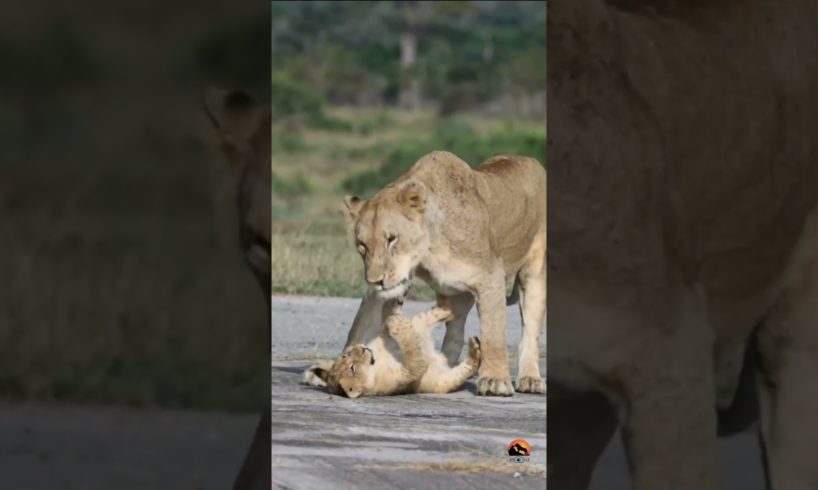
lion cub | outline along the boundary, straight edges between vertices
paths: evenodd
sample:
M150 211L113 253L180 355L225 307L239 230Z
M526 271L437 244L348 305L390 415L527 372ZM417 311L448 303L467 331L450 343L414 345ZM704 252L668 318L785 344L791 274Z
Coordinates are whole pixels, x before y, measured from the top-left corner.
M386 319L386 329L367 345L359 344L348 347L337 360L314 364L304 374L305 382L313 386L328 386L331 393L341 395L354 399L360 396L385 395L408 393L447 393L458 389L470 378L476 374L480 364L481 352L479 339L473 336L469 341L469 350L467 358L456 366L450 368L444 355L435 349L431 333L434 326L452 317L452 311L446 307L436 306L411 318L395 312Z

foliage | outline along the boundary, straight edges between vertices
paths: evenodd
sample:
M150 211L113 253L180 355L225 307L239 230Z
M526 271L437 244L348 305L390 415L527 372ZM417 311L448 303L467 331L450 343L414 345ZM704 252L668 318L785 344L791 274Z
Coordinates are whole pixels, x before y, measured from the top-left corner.
M286 76L325 95L327 103L336 104L395 104L398 94L409 78L417 80L423 97L428 101L443 102L448 113L471 107L508 93L545 90L545 2L361 2L316 2L273 2L272 69L275 76ZM401 35L412 32L418 40L416 63L407 71L401 70Z
M453 152L473 167L495 154L512 153L535 157L545 164L546 141L545 130L541 131L517 127L512 123L508 123L484 136L479 135L471 125L464 121L454 119L444 121L439 124L432 137L424 140L404 140L396 143L378 168L365 170L352 175L342 181L342 187L345 191L362 195L368 194L395 180L423 155L436 150L444 150Z

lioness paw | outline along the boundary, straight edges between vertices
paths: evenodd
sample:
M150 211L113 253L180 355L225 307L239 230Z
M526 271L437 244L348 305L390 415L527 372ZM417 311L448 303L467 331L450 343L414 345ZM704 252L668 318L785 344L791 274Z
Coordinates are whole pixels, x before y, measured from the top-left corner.
M516 384L516 391L522 393L533 393L544 394L546 391L546 386L545 381L540 377L528 376L518 377Z
M513 396L514 392L510 379L502 379L496 378L480 377L477 381L477 394L483 396Z

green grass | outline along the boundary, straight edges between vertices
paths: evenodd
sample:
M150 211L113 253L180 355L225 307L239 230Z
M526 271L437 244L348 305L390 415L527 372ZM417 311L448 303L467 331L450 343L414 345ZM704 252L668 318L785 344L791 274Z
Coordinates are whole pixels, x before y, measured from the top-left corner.
M278 230L273 233L271 246L274 253L272 276L272 293L344 297L362 297L365 292L362 261L351 245L345 234L328 232L311 233L306 227L302 229L286 231ZM411 299L430 300L434 298L434 294L429 287L416 280L410 295Z
M533 156L545 163L545 130L542 121L461 115L456 118L440 119L432 109L411 112L379 108L369 109L335 107L321 109L318 118L307 118L299 123L281 122L274 129L273 162L273 291L279 294L360 297L364 292L361 260L352 246L342 205L344 194L353 193L368 196L400 175L420 157L433 150L449 150L474 165L497 153L516 153ZM429 287L417 280L411 295L418 299L431 299L435 296ZM289 136L293 142L282 143Z

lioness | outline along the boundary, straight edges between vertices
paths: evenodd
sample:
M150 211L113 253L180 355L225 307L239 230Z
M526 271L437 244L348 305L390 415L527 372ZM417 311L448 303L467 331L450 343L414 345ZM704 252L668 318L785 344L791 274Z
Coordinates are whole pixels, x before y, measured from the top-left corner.
M470 339L468 357L458 365L451 368L442 354L435 349L431 333L434 326L452 316L451 309L436 306L411 318L407 318L396 311L387 318L385 331L366 345L360 344L347 347L339 358L333 362L325 362L313 365L305 374L305 381L312 386L327 386L333 394L345 395L352 399L362 396L399 394L406 393L448 393L458 389L478 371L481 356L479 340L475 337ZM398 355L398 350L403 357L402 362Z
M267 306L268 323L264 328L268 341L264 348L269 348L271 300L271 256L270 243L271 221L271 181L270 174L271 152L271 126L270 109L258 103L249 95L240 91L228 91L212 88L205 95L204 102L205 110L218 133L221 149L238 178L237 208L239 225L239 237L245 262L256 278L263 293ZM263 410L250 450L233 485L234 490L269 489L271 474L270 458L271 452L270 440L271 415L269 410ZM260 339L266 335L260 332Z
M519 368L515 389L521 392L545 393L545 383L539 372L539 338L546 308L546 172L536 159L514 155L494 156L475 169L452 153L436 151L421 157L404 175L366 201L350 195L345 200L349 215L354 223L356 245L365 265L365 279L372 289L363 300L349 333L345 347L370 341L380 334L383 308L391 308L393 302L404 294L412 277L416 275L426 281L452 308L454 318L448 322L442 350L450 366L456 364L462 350L465 319L476 298L481 325L480 336L483 355L477 385L479 395L512 396L514 389L511 384L506 345L505 283L516 275L519 285L523 332L519 347Z

